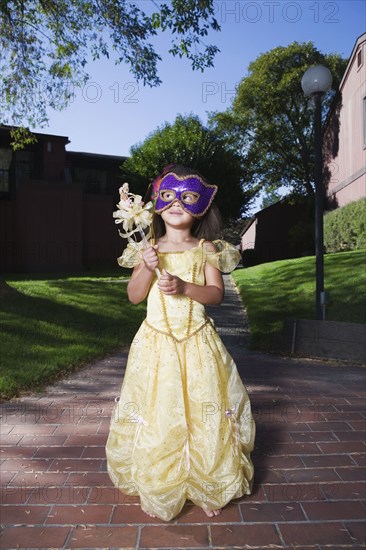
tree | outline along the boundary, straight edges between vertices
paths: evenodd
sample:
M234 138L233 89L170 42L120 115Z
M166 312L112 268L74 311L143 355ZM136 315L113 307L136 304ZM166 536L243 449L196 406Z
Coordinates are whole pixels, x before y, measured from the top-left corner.
M228 151L224 143L212 132L203 125L198 117L192 115L184 117L179 115L173 124L166 123L149 135L143 143L131 147L131 155L122 166L123 178L130 183L131 188L144 195L150 182L160 173L165 166L171 163L180 163L194 168L204 175L209 181L218 185L216 201L224 218L236 218L245 212L252 197L251 193L246 191L242 185L242 179L243 169L240 158L234 151Z
M126 62L135 78L147 85L156 86L161 82L157 72L157 62L161 59L149 40L159 32L171 32L173 40L170 52L173 56L186 57L191 61L193 69L202 69L213 64L213 59L218 50L216 46L203 44L202 40L208 33L209 29L220 30L214 15L214 0L172 0L167 4L132 2L128 0L1 0L0 8L0 123L21 126L44 125L48 120L48 107L61 110L66 107L72 97L74 88L83 86L89 78L86 68L89 61L114 54L116 63ZM146 13L152 5L152 13Z
M242 232L244 228L248 222L251 216L246 216L248 217L243 217L239 219L229 218L231 219L226 220L222 230L222 238L227 241L231 243L236 245L240 243L241 241Z
M281 200L281 196L279 192L275 190L270 191L266 192L262 199L262 201L260 207L262 209L264 209L272 205Z
M256 189L271 193L283 186L300 195L312 195L314 191L314 180L313 107L311 99L305 97L301 88L301 78L308 67L314 64L323 64L331 70L333 77L333 88L323 98L323 116L327 113L346 66L346 61L336 54L321 54L311 42L301 44L295 42L286 47L278 47L261 55L249 65L249 73L239 84L232 106L225 112L212 114L210 120L211 127L228 143L229 148L240 153L247 169L245 180Z

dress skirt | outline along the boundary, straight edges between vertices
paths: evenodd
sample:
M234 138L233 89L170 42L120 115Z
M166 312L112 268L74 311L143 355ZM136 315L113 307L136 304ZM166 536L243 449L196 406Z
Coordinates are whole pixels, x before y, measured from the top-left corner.
M179 514L187 498L198 506L212 510L221 508L232 499L250 494L253 480L253 467L250 457L254 445L255 429L249 399L234 362L217 333L211 319L207 318L189 337L179 340L153 326L145 319L138 331L131 346L120 396L117 400L111 420L110 431L106 448L108 472L113 483L125 494L139 496L143 510L167 521Z

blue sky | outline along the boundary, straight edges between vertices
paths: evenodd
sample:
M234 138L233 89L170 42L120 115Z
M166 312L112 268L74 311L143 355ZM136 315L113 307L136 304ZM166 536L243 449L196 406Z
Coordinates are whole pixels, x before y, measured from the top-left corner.
M159 75L163 82L158 88L145 87L134 79L126 65L115 66L112 60L104 60L89 64L90 81L83 90L76 90L76 99L64 112L49 111L49 126L32 130L46 133L68 136L71 143L67 146L67 150L119 155L128 155L131 146L144 140L148 134L167 121L173 122L177 114L197 114L205 123L209 111L223 111L229 107L234 94L235 86L247 73L249 63L265 52L277 46L285 46L296 40L300 42L312 41L318 49L326 53L335 52L349 58L357 37L365 31L366 9L364 0L312 1L305 0L222 1L217 0L215 4L216 17L222 29L220 33L212 32L206 42L215 43L222 51L217 55L213 68L207 69L204 73L192 71L188 61L174 58L167 53L170 41L169 34L155 39L156 46L163 59L159 66ZM143 0L151 9L149 0Z

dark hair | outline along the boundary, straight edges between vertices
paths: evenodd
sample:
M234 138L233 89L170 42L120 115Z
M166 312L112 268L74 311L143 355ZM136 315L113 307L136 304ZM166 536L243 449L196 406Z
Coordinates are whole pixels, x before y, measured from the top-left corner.
M222 225L222 221L220 213L215 203L212 203L210 207L203 216L194 220L191 230L192 236L199 239L212 240L217 239L220 235ZM180 164L174 164L163 174L172 173L178 176L184 176L193 175L198 176L203 179L206 183L209 183L205 177L196 170ZM166 233L165 225L160 215L155 213L153 221L153 228L155 240L161 237Z

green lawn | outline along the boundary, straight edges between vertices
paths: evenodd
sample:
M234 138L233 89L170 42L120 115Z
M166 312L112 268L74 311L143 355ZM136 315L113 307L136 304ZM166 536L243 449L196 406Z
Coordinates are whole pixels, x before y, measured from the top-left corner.
M145 315L146 309L145 303L136 306L129 303L126 292L129 271L119 270L114 272L74 275L31 275L10 275L5 278L9 288L3 287L1 297L1 357L0 398L9 398L31 390L40 389L51 382L91 360L104 355L123 345L128 345ZM286 318L314 318L315 304L315 262L313 256L294 260L281 261L235 271L233 274L248 312L253 349L271 350ZM325 259L326 288L330 293L332 303L328 310L328 320L366 323L365 291L366 285L366 251L356 251L327 255Z
M307 257L291 260L279 261L260 265L250 268L237 270L232 274L238 287L248 315L251 335L251 345L252 349L269 350L274 350L285 319L315 319L315 257ZM325 289L329 292L331 301L327 311L327 320L361 323L366 323L365 291L366 287L366 251L354 251L325 255Z
M81 275L36 275L29 280L30 275L7 276L5 280L9 287L2 288L1 305L1 358L0 391L1 398L9 398L28 390L40 389L50 382L90 360L102 356L116 348L130 343L135 332L145 315L146 305L133 306L127 299L126 289L129 272L121 269L110 273Z

